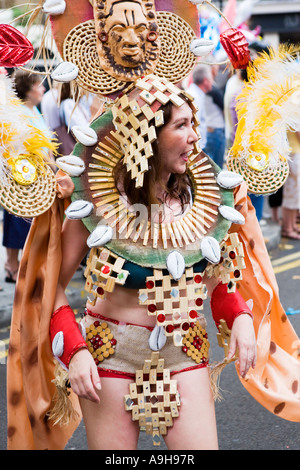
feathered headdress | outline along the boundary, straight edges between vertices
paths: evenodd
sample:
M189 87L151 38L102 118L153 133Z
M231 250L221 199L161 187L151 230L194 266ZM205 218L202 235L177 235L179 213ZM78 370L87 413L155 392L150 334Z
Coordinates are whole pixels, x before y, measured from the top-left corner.
M268 53L262 53L247 67L248 82L244 84L243 88L237 99L237 105L238 123L234 143L229 153L228 166L243 174L248 184L250 191L256 193L268 193L276 191L283 184L282 180L288 176L288 162L290 151L287 135L288 130L293 132L300 130L300 64L299 47L282 45L276 50L270 48Z
M56 153L57 144L52 140L48 138L34 125L33 118L29 116L21 101L15 94L11 79L4 75L0 75L0 197L1 205L8 211L19 217L37 217L51 206L56 196L56 182L54 173L49 165L54 162L50 161L49 151Z
M0 75L0 183L4 186L8 186L10 177L24 185L30 184L37 176L37 169L42 172L48 159L47 154L48 149L55 152L56 147L53 141L49 140L42 132L31 123L30 117L26 115L26 110L21 101L16 95L13 88L11 79L4 75Z

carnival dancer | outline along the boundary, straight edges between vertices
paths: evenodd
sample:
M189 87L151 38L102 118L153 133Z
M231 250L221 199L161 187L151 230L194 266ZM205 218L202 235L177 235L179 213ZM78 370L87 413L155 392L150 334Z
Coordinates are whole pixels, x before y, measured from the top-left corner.
M133 269L124 285L116 284L113 292L106 294L105 299L98 298L95 305L87 304L88 320L84 319L84 324L105 324L115 335L116 344L113 356L115 364L100 353L101 363L94 354L98 369L91 353L82 339L75 351L72 344L72 358L68 357L69 377L72 389L79 396L87 432L89 449L136 449L139 432L138 421L131 421L131 414L124 409L123 398L128 392L128 385L136 375L133 366L149 358L149 337L156 324L156 316L147 316L148 308L138 303L138 288L145 286L148 269L135 272L137 265L133 265ZM170 102L163 111L164 124L157 129L157 139L151 143L156 150L149 160L149 170L144 176L144 183L140 191L136 191L135 183L122 160L116 172L116 187L120 187L120 196L128 201L129 207L144 201L146 211L152 215L152 223L159 223L158 214L153 214L155 207L159 208L162 224L175 224L182 219L192 205L192 185L187 173L188 158L199 138L194 128L194 114L186 98L179 107ZM174 346L170 336L166 345L162 348L160 356L165 359L165 365L176 380L184 410L165 437L169 449L217 449L217 438L213 397L211 389L207 353L198 364L187 357L181 346ZM82 257L88 251L87 240L90 234L81 221L67 218L62 231L63 254L57 294L55 300L53 322L58 321L51 338L60 330L59 316L69 316L70 308L65 306L68 302L65 290ZM229 323L232 328L232 341L228 357L233 357L239 348L239 372L244 377L251 366L255 367L256 353L255 338L251 311L243 300L237 308L227 312ZM206 277L205 283L213 299L217 299L220 279ZM180 319L182 324L189 321L188 310ZM126 370L126 358L132 354L133 365L129 362ZM236 303L238 293L227 295ZM98 343L98 347L90 348L93 353L102 347ZM182 299L188 294L183 289L181 293ZM170 352L170 347L179 351ZM107 432L102 434L103 425ZM206 264L202 259L202 267Z
M142 0L116 2L112 0L79 1L45 2L44 8L52 14L52 30L64 60L51 75L54 80L76 80L76 86L107 97L107 110L86 128L71 129L78 142L72 153L56 160L57 167L72 177L61 179L57 198L33 221L21 262L13 312L8 365L8 448L45 449L63 448L84 415L89 447L95 449L131 449L136 447L139 428L152 435L154 444L159 444L162 435L170 449L216 449L218 445L213 400L218 394L218 374L227 363L234 361L242 384L268 410L285 419L300 421L298 380L300 366L297 355L299 341L279 301L277 284L253 207L247 196L247 190L255 188L252 177L255 169L257 180L267 177L269 191L272 185L266 169L270 161L277 185L286 179L282 161L273 153L270 159L265 146L265 167L254 165L258 151L244 157L245 134L252 149L246 109L230 159L237 171L221 170L199 147L197 111L191 96L176 86L196 65L195 52L212 47L196 38L193 29L176 12L195 18L195 0L187 7L180 2L168 2L171 11L163 11L164 1L154 3ZM65 289L78 265L88 251L86 282L87 304L82 320L77 322L65 294ZM222 38L234 67L247 67L250 58L245 39L236 29L230 28ZM205 318L207 297L225 355L225 359L215 366L210 363ZM251 104L252 96L248 90L244 103ZM166 52L172 38L177 46ZM85 4L84 15L78 5Z

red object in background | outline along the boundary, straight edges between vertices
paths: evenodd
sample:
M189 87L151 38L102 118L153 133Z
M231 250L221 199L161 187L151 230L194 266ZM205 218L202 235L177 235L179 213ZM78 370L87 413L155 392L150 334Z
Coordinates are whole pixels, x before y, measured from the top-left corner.
M24 65L32 59L34 53L34 49L30 41L19 31L13 27L9 25L5 24L0 24L0 66L9 68L16 67Z
M250 61L250 52L248 48L248 43L244 35L240 30L233 28L229 28L223 32L220 36L220 42L229 58L232 64L235 69L246 69Z

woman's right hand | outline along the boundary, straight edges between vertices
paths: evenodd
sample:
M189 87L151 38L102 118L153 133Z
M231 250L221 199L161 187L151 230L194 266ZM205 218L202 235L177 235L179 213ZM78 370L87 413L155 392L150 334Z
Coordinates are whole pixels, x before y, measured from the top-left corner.
M72 389L79 397L88 399L96 403L100 403L100 398L97 391L101 390L101 384L98 372L97 367L90 352L86 349L81 349L73 356L69 364L69 379Z

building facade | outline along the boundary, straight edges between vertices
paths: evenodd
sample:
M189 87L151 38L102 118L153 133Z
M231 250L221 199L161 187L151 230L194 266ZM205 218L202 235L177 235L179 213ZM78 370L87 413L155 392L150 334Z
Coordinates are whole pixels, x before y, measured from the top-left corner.
M261 33L267 43L275 47L280 43L300 43L300 1L298 0L291 1L261 0L255 4L250 22L251 28L255 28L258 24L261 28Z

